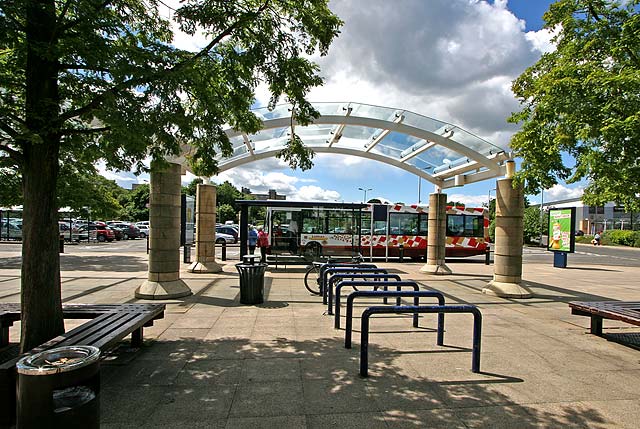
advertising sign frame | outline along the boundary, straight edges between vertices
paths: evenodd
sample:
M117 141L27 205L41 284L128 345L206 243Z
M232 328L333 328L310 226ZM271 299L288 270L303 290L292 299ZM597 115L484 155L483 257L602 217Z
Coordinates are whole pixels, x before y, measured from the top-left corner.
M576 207L568 207L566 208L553 208L548 210L548 239L547 250L556 252L571 253L575 253L575 229ZM569 246L566 245L567 237L569 240Z

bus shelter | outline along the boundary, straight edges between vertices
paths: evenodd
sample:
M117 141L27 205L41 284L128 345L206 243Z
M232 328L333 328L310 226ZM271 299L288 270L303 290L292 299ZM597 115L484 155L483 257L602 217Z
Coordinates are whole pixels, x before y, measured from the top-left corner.
M522 264L523 191L513 187L514 163L510 152L455 125L402 109L348 102L344 103L312 103L319 115L312 123L304 126L295 121L295 106L284 104L271 109L259 108L251 112L262 121L262 130L251 135L229 127L224 131L232 147L231 156L219 154L214 156L220 172L258 160L273 157L282 151L291 137L292 126L307 147L317 153L330 153L358 156L392 165L412 173L433 184L435 188L429 199L429 229L427 262L423 268L424 273L450 274L444 260L446 195L443 190L503 176L496 184L496 230L494 279L484 292L506 297L528 297L531 293L521 285ZM185 143L181 155L169 159L170 167L155 172L152 164L150 207L151 229L149 279L136 294L140 298L161 299L188 295L190 291L179 276L179 236L158 234L153 231L179 227L180 174L186 174L187 160L194 149ZM201 245L205 269L197 272L216 272L221 269L215 262L213 238L210 234L195 240ZM215 189L212 199L209 195L196 211L206 222L215 221ZM246 234L246 224L240 228ZM240 245L246 245L246 235Z

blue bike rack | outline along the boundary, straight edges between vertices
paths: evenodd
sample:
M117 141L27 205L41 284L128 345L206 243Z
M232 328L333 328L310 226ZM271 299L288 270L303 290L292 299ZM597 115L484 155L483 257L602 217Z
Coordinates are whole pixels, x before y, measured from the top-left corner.
M338 267L338 266L326 268L322 273L322 280L320 285L321 293L323 297L323 304L327 305L328 296L327 292L328 288L327 289L329 275L340 273L351 273L368 272L377 270L381 269L372 264L360 264L359 266L349 267Z
M377 306L366 308L362 314L361 327L360 370L360 374L363 378L368 376L368 350L370 317L376 314L394 314L411 312L416 313L472 313L474 318L473 333L472 360L472 372L476 373L480 372L481 331L482 329L482 316L480 311L476 306L470 305L447 305L443 306L395 306L391 307Z
M353 316L353 309L355 297L379 297L383 296L392 297L414 297L414 306L419 306L419 297L433 297L437 298L439 306L445 306L445 297L441 292L432 290L426 291L422 291L418 290L418 284L411 281L398 282L400 286L413 287L415 291L356 291L351 293L347 298L347 307L345 333L345 348L350 349L352 344ZM437 345L444 345L444 313L439 313L437 325ZM418 313L413 312L413 327L418 327ZM396 306L392 308L399 308L403 306Z
M398 274L359 274L355 275L341 274L333 275L343 277L350 280L339 280L335 287L336 310L339 312L340 293L342 289L341 284L342 282L349 281L362 282L362 284L349 284L345 286L373 286L375 291L382 287L386 291L388 290L389 282L392 279L391 286L393 286L402 280ZM387 305L387 297L384 296L383 303ZM397 305L401 305L400 298L397 298ZM372 280L366 280L368 279L374 279ZM397 290L401 290L399 287Z
M320 281L319 286L320 292L323 297L323 304L326 304L325 285L327 279L326 270L333 268L355 268L359 267L370 268L379 268L374 264L363 264L349 263L345 264L331 263L326 263L321 265L319 271L319 277Z
M385 290L379 292L388 292L388 286L395 286L398 292L400 292L403 286L411 286L415 291L419 291L419 286L416 282L410 281L402 281L399 275L393 274L382 274L375 277L385 281L343 280L338 283L335 288L335 309L334 313L335 317L334 326L336 329L340 329L341 297L341 292L344 287L368 287L373 286L375 292L382 286ZM383 298L383 304L387 304L388 294L382 294ZM396 305L401 305L401 297L397 297ZM363 275L367 278L373 277L375 275ZM396 280L391 282L388 280Z
M373 279L381 275L388 275L388 271L382 268L372 269L367 268L363 270L351 271L336 273L332 274L328 280L327 291L328 298L327 301L327 315L333 315L333 304L334 284L346 279ZM378 286L385 286L382 284Z

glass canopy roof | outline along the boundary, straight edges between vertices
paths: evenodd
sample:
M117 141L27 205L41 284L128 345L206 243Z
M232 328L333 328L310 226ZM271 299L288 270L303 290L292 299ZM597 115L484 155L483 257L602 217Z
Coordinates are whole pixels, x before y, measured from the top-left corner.
M318 153L334 153L359 156L387 163L418 175L444 189L501 176L505 173L504 161L510 159L510 154L501 148L454 125L404 110L356 103L313 103L321 115L312 125L295 127L296 132L309 148ZM234 148L232 157L217 159L221 172L240 165L273 156L284 147L290 135L291 104L283 104L270 111L266 108L255 109L254 113L263 120L264 126L258 133L249 135L230 129L226 130Z

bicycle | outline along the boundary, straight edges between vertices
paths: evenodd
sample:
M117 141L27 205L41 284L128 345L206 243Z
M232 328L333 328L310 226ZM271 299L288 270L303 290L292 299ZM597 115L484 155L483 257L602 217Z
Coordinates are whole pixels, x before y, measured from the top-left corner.
M307 268L304 278L304 284L306 289L312 294L317 295L321 295L321 283L322 267L329 264L333 266L346 265L350 264L357 265L365 261L361 254L352 256L350 260L342 261L330 258L330 256L325 262L319 261L313 261Z

